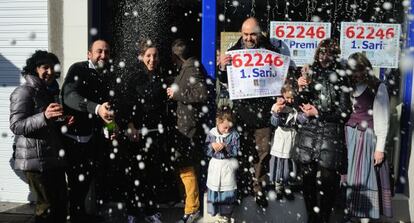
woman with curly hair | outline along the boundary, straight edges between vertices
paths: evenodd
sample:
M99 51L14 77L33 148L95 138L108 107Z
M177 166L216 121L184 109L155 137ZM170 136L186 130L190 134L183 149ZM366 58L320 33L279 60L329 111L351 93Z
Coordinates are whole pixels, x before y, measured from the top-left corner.
M66 222L66 210L67 200L66 195L67 191L65 178L63 157L59 154L64 154L61 140L60 125L57 119L63 115L63 110L62 105L54 102L54 98L59 92L59 88L55 79L56 75L54 68L59 62L58 58L52 53L38 50L27 61L22 73L26 81L24 84L16 88L12 93L10 97L10 129L15 135L15 159L14 168L23 171L27 177L30 188L35 193L37 198L35 214L35 222Z

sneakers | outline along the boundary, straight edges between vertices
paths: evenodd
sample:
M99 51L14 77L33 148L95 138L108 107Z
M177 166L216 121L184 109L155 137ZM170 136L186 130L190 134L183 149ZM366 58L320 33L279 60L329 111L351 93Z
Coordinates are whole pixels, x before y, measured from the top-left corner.
M260 191L259 191L255 193L255 198L256 204L263 208L266 208L268 206L268 202L264 193Z
M159 212L155 214L150 216L145 217L145 221L149 223L162 223L161 219L161 215Z
M200 212L199 210L191 214L186 214L176 223L193 223L197 221L201 216L200 217Z

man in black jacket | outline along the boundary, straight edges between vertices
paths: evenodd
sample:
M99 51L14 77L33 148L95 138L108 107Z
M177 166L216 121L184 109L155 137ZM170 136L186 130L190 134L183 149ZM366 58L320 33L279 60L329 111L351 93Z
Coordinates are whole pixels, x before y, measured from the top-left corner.
M271 134L270 123L270 113L271 107L274 102L274 98L270 97L262 97L260 98L234 100L233 103L238 125L242 129L241 136L241 148L242 156L240 161L241 167L238 169L242 172L239 175L240 179L238 189L245 194L250 191L252 185L257 204L263 207L267 207L267 201L262 189L266 172L266 167L270 148L270 138ZM276 51L270 43L261 33L259 24L256 19L251 17L244 21L241 30L242 36L235 45L228 50L251 49L264 48L269 50ZM220 58L218 77L221 82L227 83L227 77L226 66L230 64L232 57L228 55ZM254 176L251 176L249 169L253 160Z
M105 40L96 40L91 45L88 51L88 60L76 63L70 67L63 84L62 91L65 114L74 116L74 124L70 125L65 133L64 142L68 164L67 172L68 180L71 222L90 222L85 211L85 199L87 195L93 175L96 162L96 155L103 152L98 150L96 142L103 124L111 121L112 117L107 100L109 95L108 82L109 46Z

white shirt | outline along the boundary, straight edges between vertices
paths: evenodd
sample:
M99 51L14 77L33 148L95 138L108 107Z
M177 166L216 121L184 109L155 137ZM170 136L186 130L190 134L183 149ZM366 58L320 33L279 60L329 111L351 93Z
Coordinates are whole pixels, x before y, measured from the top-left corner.
M93 64L91 60L88 60L89 64L88 62L88 68L96 70L96 68L94 64ZM98 115L98 111L100 106L102 105L98 104L95 108L95 114Z

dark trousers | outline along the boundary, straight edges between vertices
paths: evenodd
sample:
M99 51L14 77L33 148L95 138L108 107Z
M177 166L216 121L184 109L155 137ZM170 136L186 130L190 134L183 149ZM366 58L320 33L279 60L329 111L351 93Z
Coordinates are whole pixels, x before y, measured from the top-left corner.
M57 169L55 170L48 170L44 172L30 171L25 171L25 174L28 180L29 185L31 189L36 195L37 199L35 213L35 223L62 223L66 222L67 210L67 190L64 169Z
M159 183L161 176L161 151L160 144L161 134L152 132L140 139L140 142L132 142L127 139L123 140L121 147L124 151L122 152L123 160L123 173L119 173L124 177L124 182L121 187L128 214L130 215L139 216L143 214L146 216L154 215L158 210L157 206L159 203L157 196L157 192L160 186Z
M271 129L269 128L251 129L248 127L242 127L243 129L240 140L240 147L242 155L239 160L240 165L239 172L240 178L238 187L241 192L246 195L253 189L253 192L257 192L262 191L262 187L265 181L266 174L268 171L270 145ZM253 175L249 170L252 166L254 169ZM253 161L249 160L253 157Z
M94 158L95 146L93 137L89 142L85 143L80 143L74 140L64 136L64 144L66 152L67 165L66 172L68 181L69 207L70 216L71 222L84 222L87 217L85 206L85 200L87 195L89 191L91 182L94 176L95 169L94 167L96 163Z
M302 164L301 168L303 179L303 195L304 197L308 215L308 223L328 223L329 221L332 210L336 197L339 192L340 176L336 170L332 170L321 167L315 162L308 164Z

